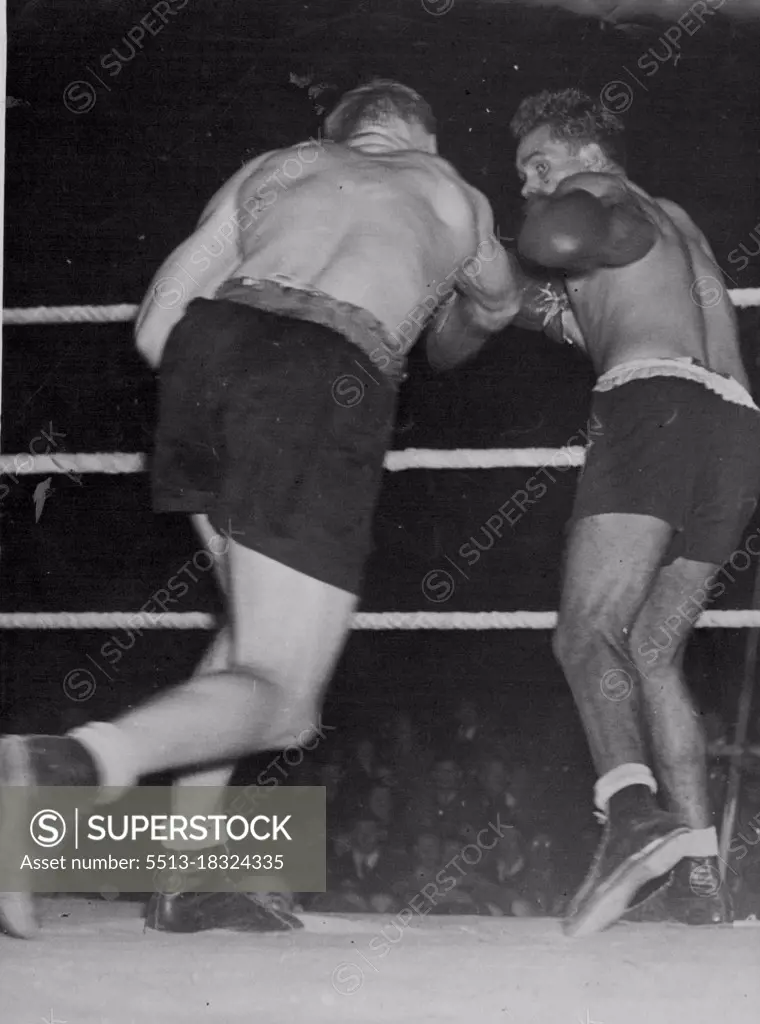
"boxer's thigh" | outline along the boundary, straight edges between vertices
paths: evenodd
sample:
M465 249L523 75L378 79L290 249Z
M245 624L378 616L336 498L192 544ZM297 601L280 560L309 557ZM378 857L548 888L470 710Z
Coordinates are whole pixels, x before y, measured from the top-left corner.
M292 714L294 728L297 718L316 714L324 689L330 678L346 641L357 602L355 595L314 578L232 541L228 555L229 603L232 635L232 662L249 668L254 675L277 687L282 699L282 714ZM303 723L300 728L318 725L314 719Z
M582 644L585 632L591 630L616 638L620 637L624 628L630 628L644 602L670 543L673 531L669 524L652 516L621 513L609 513L581 518L573 523L566 552L559 616L560 628L577 630L575 640Z

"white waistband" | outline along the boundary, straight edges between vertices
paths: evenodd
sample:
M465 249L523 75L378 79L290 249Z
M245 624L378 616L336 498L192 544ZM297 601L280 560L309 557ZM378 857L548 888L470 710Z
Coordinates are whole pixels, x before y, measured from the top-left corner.
M593 390L602 392L611 390L631 381L656 377L675 377L693 381L702 385L717 394L726 401L759 411L751 396L743 386L733 378L722 375L710 370L688 357L676 358L652 358L635 360L615 367L608 371L599 378Z

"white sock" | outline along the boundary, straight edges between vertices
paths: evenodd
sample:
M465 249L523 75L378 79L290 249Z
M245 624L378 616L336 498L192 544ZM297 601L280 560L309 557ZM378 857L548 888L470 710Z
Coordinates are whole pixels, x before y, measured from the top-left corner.
M71 738L81 743L92 757L97 769L102 789L110 789L99 797L98 802L111 802L119 799L126 791L137 783L137 776L133 767L133 756L130 746L121 730L115 724L102 722L90 722L85 725L74 729L67 734Z
M657 783L649 767L641 763L625 763L614 768L606 773L597 780L594 789L594 802L599 811L605 814L611 797L626 787L633 785L646 785L654 795L657 791Z
M687 856L698 858L711 857L717 857L719 853L717 832L715 826L703 829L695 829L690 832L687 840L689 849Z

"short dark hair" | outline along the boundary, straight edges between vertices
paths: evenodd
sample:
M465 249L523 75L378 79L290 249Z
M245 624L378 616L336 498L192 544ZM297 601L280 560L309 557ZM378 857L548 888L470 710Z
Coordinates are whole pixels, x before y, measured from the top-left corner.
M537 128L548 126L554 139L579 147L595 142L610 161L624 169L626 160L623 122L600 102L596 102L586 93L573 88L556 91L544 91L523 100L510 123L510 129L514 138L518 141Z
M326 138L337 143L344 142L364 127L382 123L395 118L408 124L417 123L431 135L436 134L436 121L430 105L414 90L398 82L387 79L375 79L344 94L325 120L324 126Z

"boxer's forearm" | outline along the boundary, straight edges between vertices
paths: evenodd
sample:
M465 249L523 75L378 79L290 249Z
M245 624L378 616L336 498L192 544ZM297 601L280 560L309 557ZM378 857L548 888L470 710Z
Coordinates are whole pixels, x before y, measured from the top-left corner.
M440 373L454 368L474 357L482 348L493 331L479 322L472 304L458 294L440 313L429 330L426 341L426 354L431 367Z

